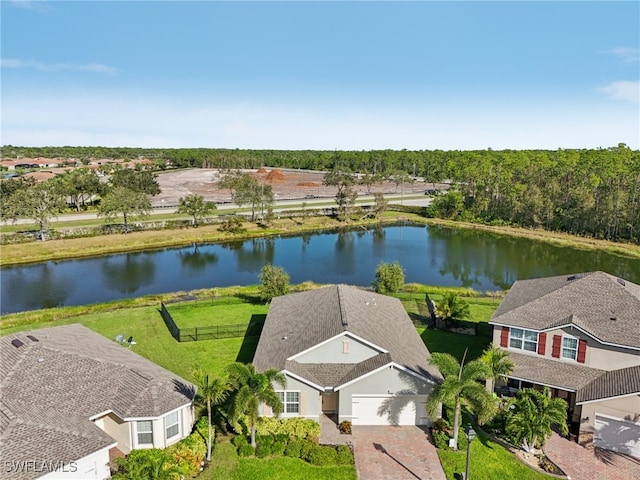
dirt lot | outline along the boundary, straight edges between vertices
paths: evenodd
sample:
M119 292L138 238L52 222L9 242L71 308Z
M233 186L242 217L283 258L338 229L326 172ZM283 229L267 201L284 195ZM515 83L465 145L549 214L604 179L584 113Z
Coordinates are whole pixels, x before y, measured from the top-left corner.
M178 204L178 198L192 194L202 195L206 200L218 203L231 202L231 192L227 189L218 189L218 183L224 174L217 169L192 169L172 172L164 172L158 175L158 180L162 193L152 198L153 206L174 206ZM276 199L281 200L325 197L333 198L337 191L336 187L323 186L323 172L282 169L268 169L262 168L258 170L245 170L253 175L260 181L272 186ZM370 193L381 192L388 194L401 193L402 185L397 186L389 181L381 184L376 184L371 187ZM433 185L415 181L413 184L404 184L404 194L417 193L423 193L427 187ZM368 187L362 185L356 187L360 194L368 194Z

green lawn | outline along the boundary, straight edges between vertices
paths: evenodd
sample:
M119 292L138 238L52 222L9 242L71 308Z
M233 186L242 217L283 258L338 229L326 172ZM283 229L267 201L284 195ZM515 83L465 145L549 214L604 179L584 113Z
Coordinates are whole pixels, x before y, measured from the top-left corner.
M466 335L439 330L428 329L420 326L417 330L428 349L432 353L439 352L451 354L460 361L465 351L468 347L467 360L472 360L477 358L481 355L483 350L491 343L491 339L487 337L478 337L471 335Z
M533 470L516 459L513 454L500 445L490 440L479 432L471 447L470 469L469 478L476 480L502 480L507 479L530 480L547 480L551 477ZM464 472L466 463L466 451L454 452L455 451L438 450L438 455L448 480L459 478L455 475Z
M199 301L166 305L169 311L176 324L180 328L188 328L209 326L243 324L248 324L253 315L266 315L270 306L266 304L240 303L240 299L232 298L225 298L215 302L207 301Z

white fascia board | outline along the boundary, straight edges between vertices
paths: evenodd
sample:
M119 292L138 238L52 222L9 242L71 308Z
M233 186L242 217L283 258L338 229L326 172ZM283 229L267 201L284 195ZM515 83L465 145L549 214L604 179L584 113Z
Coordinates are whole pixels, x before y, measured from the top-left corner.
M639 396L640 392L633 392L627 394L611 396L607 397L579 402L576 402L576 405L581 405L591 403L601 402L616 399L634 396ZM609 418L616 419L616 417L615 417L611 417ZM606 416L602 414L598 415L604 416ZM627 421L628 420L620 419L621 420Z
M91 416L89 418L90 421L94 421L97 419L109 414L109 413L113 413L120 418L113 410L109 409Z
M393 364L394 368L396 368L404 372L412 375L419 379L424 381L433 385L435 385L438 383L423 376L412 370L402 366L394 362Z
M389 363L384 365L373 370L350 381L338 386L334 388L334 391L338 391L343 388L353 384L361 380L379 372L387 368L393 368L394 362Z
M321 391L324 392L327 387L324 387L316 384L312 382L305 378L295 374L285 369L285 370L280 371L285 375L297 380L308 385Z
M640 423L628 420L627 420L609 415L600 413L596 411L595 414L596 417L602 417L607 419L614 420L626 423L629 423L633 425L640 426Z
M294 360L299 357L313 350L331 342L341 337L345 337L346 336L358 341L359 341L376 350L380 353L388 353L388 351L348 331L344 331L323 341L312 346L292 356L287 358L286 360Z
M158 416L140 417L128 417L122 419L127 422L132 421L156 420L157 420L162 418L167 415L183 409L192 405L192 400L180 406L175 408L171 410L164 412Z

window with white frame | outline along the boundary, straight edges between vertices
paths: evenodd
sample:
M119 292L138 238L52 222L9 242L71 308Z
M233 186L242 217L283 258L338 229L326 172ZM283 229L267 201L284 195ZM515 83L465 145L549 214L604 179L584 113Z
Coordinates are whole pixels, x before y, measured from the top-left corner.
M572 360L576 360L577 356L578 344L578 339L574 337L568 336L563 336L562 343L562 349L561 354L562 358L564 358Z
M294 391L287 391L283 392L277 392L283 405L283 412L286 414L299 414L300 392Z
M538 332L530 330L515 328L511 328L509 334L510 332L510 337L509 346L512 348L520 349L533 352L537 352L538 340Z
M151 420L146 420L142 421L136 421L137 433L137 441L138 445L153 445L153 428Z
M165 425L166 439L169 439L179 434L179 412L177 411L167 415L164 419Z

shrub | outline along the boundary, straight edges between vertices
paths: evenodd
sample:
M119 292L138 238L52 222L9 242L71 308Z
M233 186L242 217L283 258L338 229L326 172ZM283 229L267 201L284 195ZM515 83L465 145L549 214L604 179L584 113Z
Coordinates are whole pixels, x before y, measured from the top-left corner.
M442 418L438 418L437 420L432 423L432 431L442 432L446 432L450 433L451 432L451 428L449 424L446 420Z
M239 447L243 445L247 445L248 444L248 440L246 436L242 435L235 435L231 441L231 442L234 446Z
M289 438L293 437L301 439L310 439L316 441L320 435L320 427L318 423L311 419L307 419L298 417L286 419L278 419L271 417L260 417L257 424L257 435L285 435Z
M350 448L346 445L339 445L336 449L336 465L350 465L354 463L353 453Z
M458 445L458 450L466 450L468 446L468 440L466 434L462 428L459 428L458 433L458 440L457 447Z
M269 434L270 435L257 435L256 438L256 443L259 445L265 445L270 447L275 443L275 439L273 435Z
M234 233L241 233L247 231L243 226L243 222L241 218L237 216L232 216L227 219L220 224L219 230L223 232Z
M295 458L301 458L301 454L303 442L303 440L291 440L285 449L285 456Z
M238 447L238 452L239 456L244 457L252 456L255 454L255 450L251 445L247 443L248 444L243 444Z
M201 462L203 461L206 455L206 447L205 438L207 438L207 418L203 417L195 425L193 431L190 435L171 446L167 448L166 452L169 457L176 466L181 476L188 478L193 478L200 473Z
M271 451L272 455L277 456L282 456L284 453L287 446L287 442L286 441L276 440L272 446L271 447Z
M255 450L255 455L259 458L265 458L271 455L272 454L271 445L269 444L259 444Z
M312 441L308 440L303 440L302 443L300 455L300 458L306 461L309 461L310 455L313 450L317 445L317 444Z
M337 462L337 454L336 450L332 447L328 446L323 446L315 445L309 453L308 458L309 463L313 465L322 466L335 465Z
M448 443L450 436L445 432L436 430L432 430L432 435L435 447L439 449L448 449L449 447Z
M344 434L351 434L352 432L352 422L348 420L343 420L339 425L339 431Z

